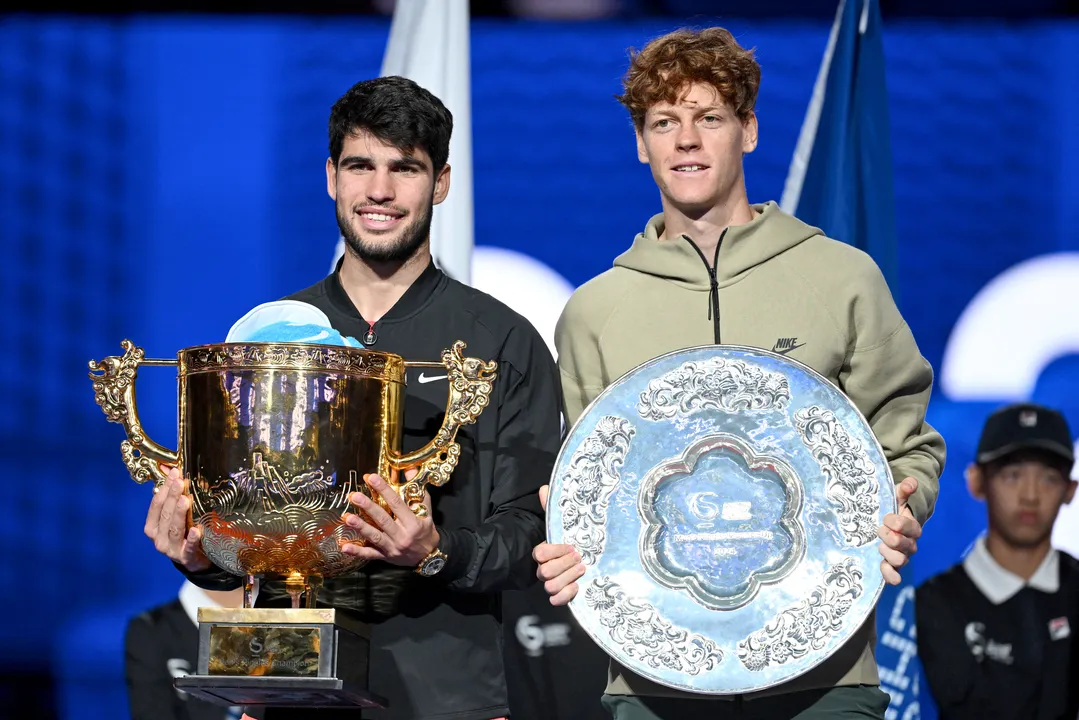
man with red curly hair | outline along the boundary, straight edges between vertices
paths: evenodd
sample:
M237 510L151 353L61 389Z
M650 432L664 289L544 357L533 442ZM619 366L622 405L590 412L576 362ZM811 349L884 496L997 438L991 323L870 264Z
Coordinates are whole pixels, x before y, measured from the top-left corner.
M627 251L615 259L614 267L580 287L570 299L557 326L556 337L567 422L572 423L607 385L640 364L670 351L712 343L752 346L784 354L809 365L843 390L864 414L885 451L898 486L899 514L888 514L878 531L884 579L895 585L934 506L945 455L944 439L924 421L934 375L897 308L879 269L869 256L784 213L775 202L750 205L745 186L742 157L756 148L759 130L754 110L761 73L752 51L741 47L726 29L711 28L700 31L682 30L660 37L633 54L620 100L633 118L639 161L648 164L660 192L662 212L652 217ZM874 654L875 616L871 616L849 642L814 670L769 691L724 699L704 698L660 686L612 662L603 702L616 720L648 720L696 717L815 718L883 718L889 698L881 689ZM571 546L543 544L535 549L539 575L556 606L570 602L585 568Z

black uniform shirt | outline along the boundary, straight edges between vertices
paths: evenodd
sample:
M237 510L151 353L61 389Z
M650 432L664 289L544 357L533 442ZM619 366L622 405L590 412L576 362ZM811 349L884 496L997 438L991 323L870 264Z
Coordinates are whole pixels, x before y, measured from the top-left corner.
M125 660L124 667L131 720L226 720L240 717L240 708L225 708L191 696L173 687L175 677L196 673L198 642L198 629L196 615L198 606L212 604L198 588L186 583L175 600L155 607L130 619L125 634Z
M983 539L979 540L964 562L931 579L917 589L915 606L919 657L942 720L957 720L967 718L1073 720L1079 715L1079 645L1073 635L1079 631L1079 560L1053 549L1028 583L1000 567L988 552Z

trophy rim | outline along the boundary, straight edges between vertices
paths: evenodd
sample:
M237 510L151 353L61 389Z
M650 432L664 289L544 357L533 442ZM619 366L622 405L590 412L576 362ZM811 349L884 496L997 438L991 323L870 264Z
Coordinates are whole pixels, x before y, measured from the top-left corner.
M296 342L224 342L203 344L186 347L177 351L177 357L182 374L187 376L226 370L284 370L300 372L334 372L361 378L373 378L404 384L407 361L399 354L382 351L331 344Z
M868 428L873 447L885 461L884 468L891 483L890 506L881 508L883 514L898 513L895 479L882 446L865 415L840 387L817 370L794 358L763 348L741 344L709 343L684 347L655 356L631 368L610 382L581 412L576 421L566 429L566 439L559 451L549 478L549 486L554 490L566 457L576 452L577 448L570 449L569 440L581 419L587 417L591 411L611 394L623 381L674 356L687 355L709 349L720 349L759 354L790 365L832 388L844 399L849 410ZM733 688L718 690L701 688L663 678L659 673L647 673L640 668L627 666L627 669L661 686L706 697L719 697L763 691L798 679L818 668L832 657L835 653L819 653L813 662L804 664L799 670L784 676L782 680L753 687ZM612 645L593 630L587 621L589 614L575 598L567 606L586 635L600 646L613 662L622 663ZM870 609L847 636L845 642L856 636L862 626L871 621L887 583L882 576L869 594L872 598ZM554 513L547 512L545 526L547 542L555 542Z

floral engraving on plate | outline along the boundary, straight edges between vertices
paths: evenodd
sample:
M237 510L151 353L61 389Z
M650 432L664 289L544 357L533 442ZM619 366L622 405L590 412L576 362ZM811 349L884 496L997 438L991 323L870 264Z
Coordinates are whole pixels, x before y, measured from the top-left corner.
M781 374L767 371L755 364L739 359L717 357L699 361L688 361L659 378L650 381L646 391L641 393L637 409L642 418L650 420L664 420L679 415L689 415L701 410L714 409L726 412L767 411L783 409L791 399L788 379Z
M877 539L878 516L880 508L879 497L879 486L874 465L862 445L850 436L831 411L814 405L795 412L795 425L804 443L819 464L826 478L826 495L830 503L837 511L840 529L848 545L861 546Z
M761 671L768 667L799 659L814 651L820 651L826 646L830 638L843 629L843 619L862 592L862 575L855 558L848 558L829 569L822 584L813 589L806 599L783 611L763 628L753 633L738 644L738 656L743 665L750 671Z
M601 626L605 628L611 639L620 646L626 656L640 661L655 669L663 668L693 675L715 668L723 659L723 653L714 641L676 626L661 616L655 607L645 601L629 597L624 589L607 576L593 580L585 592L585 601L588 607L596 611Z
M615 416L604 416L597 423L596 427L582 442L570 460L564 477L559 502L564 533L563 542L573 546L580 554L584 565L593 565L603 551L607 538L606 523L609 499L620 483L620 471L635 431L628 419Z

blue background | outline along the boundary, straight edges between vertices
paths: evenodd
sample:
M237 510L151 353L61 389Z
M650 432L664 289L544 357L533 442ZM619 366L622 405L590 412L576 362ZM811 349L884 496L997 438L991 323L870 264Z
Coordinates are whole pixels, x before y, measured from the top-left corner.
M151 490L130 482L119 458L120 427L107 423L93 400L86 361L121 352L120 339L130 338L151 356L169 357L185 346L221 340L233 321L254 305L313 283L326 272L337 236L331 202L325 194L326 121L331 103L355 81L379 74L389 21L173 17L139 20L7 18L0 23L0 297L5 313L0 328L0 474L6 486L0 509L1 568L9 608L0 625L0 707L21 690L19 678L52 672L58 679L55 702L62 717L124 717L121 634L128 615L174 596L181 579L140 532ZM1023 259L1055 251L1079 251L1079 97L1077 85L1079 22L885 22L898 217L901 306L924 353L938 370L950 330L966 304L988 280ZM531 253L577 285L605 269L659 205L648 169L637 163L628 118L614 99L628 48L675 26L668 22L558 24L474 20L472 37L476 242ZM751 201L778 200L828 33L827 20L724 23L758 53L764 75L758 107L761 143L745 164ZM961 475L990 404L953 403L938 395L929 414L950 445L939 505L913 569L917 581L954 563L984 524L983 508L968 500ZM175 380L172 371L150 368L140 375L140 411L149 434L167 446L175 436ZM1060 359L1044 372L1034 397L1065 408L1079 428L1079 370L1076 357ZM53 700L47 689L40 697L42 715Z

